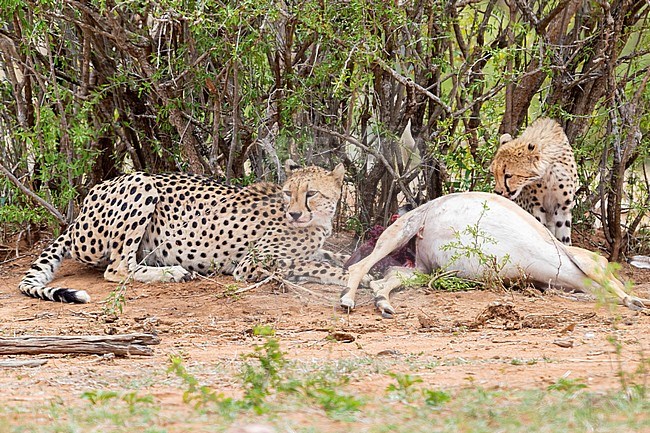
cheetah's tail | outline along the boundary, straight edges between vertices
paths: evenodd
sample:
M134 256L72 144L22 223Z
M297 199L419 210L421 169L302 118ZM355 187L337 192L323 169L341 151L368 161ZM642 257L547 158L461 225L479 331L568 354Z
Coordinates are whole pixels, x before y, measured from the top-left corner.
M70 240L67 230L41 253L39 258L34 262L29 270L18 285L20 291L24 294L31 297L59 302L72 303L86 303L90 301L90 298L86 291L80 291L66 288L54 287L47 287L46 285L53 280L55 274L68 251Z

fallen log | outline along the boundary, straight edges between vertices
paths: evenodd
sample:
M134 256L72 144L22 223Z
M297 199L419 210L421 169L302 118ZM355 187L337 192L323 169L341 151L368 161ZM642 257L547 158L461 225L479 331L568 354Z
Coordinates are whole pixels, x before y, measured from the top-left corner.
M0 355L21 354L105 354L112 353L117 356L142 355L149 356L153 355L153 350L147 345L155 345L161 343L157 336L149 334L122 334L120 335L61 336L33 336L11 337L0 337Z

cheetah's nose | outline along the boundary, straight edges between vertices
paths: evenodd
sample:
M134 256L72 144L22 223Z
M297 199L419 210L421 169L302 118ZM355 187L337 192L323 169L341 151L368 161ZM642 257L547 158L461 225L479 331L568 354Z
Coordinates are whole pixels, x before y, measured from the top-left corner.
M289 212L289 214L293 219L297 221L301 216L302 214L302 212Z

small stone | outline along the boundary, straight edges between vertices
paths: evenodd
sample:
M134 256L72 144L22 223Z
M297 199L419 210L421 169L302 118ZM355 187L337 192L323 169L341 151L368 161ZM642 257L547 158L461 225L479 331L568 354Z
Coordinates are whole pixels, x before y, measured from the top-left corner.
M557 345L564 348L570 348L574 346L574 341L569 339L559 339L554 341L553 340L553 344Z
M396 356L400 355L400 352L398 350L392 349L386 349L388 350L383 350L377 353L377 356Z
M356 337L353 335L345 332L339 331L335 331L330 333L328 337L334 340L344 343L350 343L355 341Z

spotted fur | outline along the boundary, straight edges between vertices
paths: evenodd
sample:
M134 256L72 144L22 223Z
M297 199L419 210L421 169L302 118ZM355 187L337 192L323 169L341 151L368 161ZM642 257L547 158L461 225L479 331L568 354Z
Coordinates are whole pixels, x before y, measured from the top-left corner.
M205 274L216 271L234 275L237 280L256 280L279 267L289 280L345 285L346 277L341 268L336 266L347 258L322 250L325 239L330 235L343 181L344 169L341 164L331 172L318 167L295 169L290 162L287 166L289 177L283 187L264 182L242 188L219 183L209 178L179 173L150 175L142 173L129 174L99 184L90 191L76 220L41 254L19 284L20 291L28 296L54 301L84 303L91 299L86 291L48 286L64 257L69 256L83 263L105 269L104 278L109 281L174 282L189 280L194 273Z
M574 205L574 195L578 180L576 166L573 151L567 137L562 128L556 121L548 118L540 118L527 128L518 138L514 139L507 133L501 137L501 144L490 166L496 181L495 192L513 200L546 226L557 238L567 245L571 245L571 211Z

